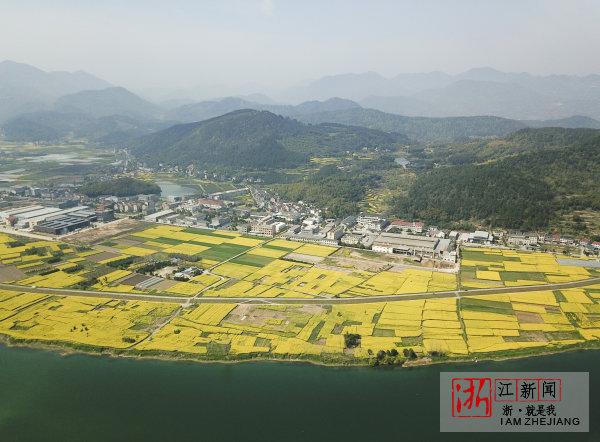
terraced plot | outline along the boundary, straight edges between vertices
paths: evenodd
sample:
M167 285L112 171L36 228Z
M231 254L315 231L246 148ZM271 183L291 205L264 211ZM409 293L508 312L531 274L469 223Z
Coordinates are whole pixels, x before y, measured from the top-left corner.
M587 279L593 276L588 269L579 266L565 265L559 264L557 257L551 254L539 252L527 252L511 250L484 248L461 248L461 288L475 288L508 287L577 281Z

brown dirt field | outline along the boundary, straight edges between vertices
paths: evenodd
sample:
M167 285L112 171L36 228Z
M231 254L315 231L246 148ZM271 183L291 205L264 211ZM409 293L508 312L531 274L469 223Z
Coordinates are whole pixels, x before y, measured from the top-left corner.
M17 281L23 279L28 276L20 270L14 266L4 266L0 265L0 282L4 282Z
M504 339L509 342L547 342L548 340L544 332L538 331L522 331L521 329L519 337L505 337Z
M364 262L366 261L374 264L379 263L380 266L389 265L404 265L417 268L428 269L434 268L451 269L455 267L453 263L437 260L436 261L425 258L419 263L414 261L409 256L390 254L367 255L360 252L362 251L349 248L341 248L329 257L331 258L336 258L356 260Z
M138 246L143 245L143 241L137 241L129 239L124 238L120 238L119 237L118 242L120 245L133 246ZM144 246L147 247L151 247L149 246Z
M96 228L88 230L68 236L68 241L85 244L90 244L100 242L109 238L129 231L142 229L148 227L148 224L140 221L126 218L100 225Z
M538 313L528 312L515 311L515 314L519 322L524 323L542 323L544 322L542 318Z
M165 280L163 281L150 287L149 289L161 291L165 290L177 284L177 281L169 280Z
M288 318L285 312L273 310L263 309L256 306L242 304L237 306L227 317L227 321L237 324L243 324L261 327L266 325L268 319L276 318L284 321ZM273 325L273 327L277 327L277 325Z
M324 313L325 313L325 309L321 306L317 305L303 305L298 309L300 312L307 313L313 315L320 315Z
M314 266L315 268L319 268L341 272L349 274L354 272L356 270L353 268L341 267L333 265L323 263L319 263Z
M151 278L150 276L139 274L134 274L132 275L127 277L119 281L120 284L122 284L134 286Z
M178 267L176 266L168 266L163 268L156 270L153 274L160 277L165 278L169 275L170 275L175 271L176 271Z
M298 253L290 253L285 257L288 258L288 259L304 263L311 264L316 264L322 261L323 261L324 258L315 256L302 254Z
M334 256L331 256L327 258L329 262L333 262L339 266L339 268L352 269L354 270L380 272L379 271L385 270L391 266L388 262L367 260L361 257L355 258L350 258Z
M97 263L106 259L112 258L115 257L120 256L119 254L111 252L105 251L97 254L86 256L85 259L92 262L96 262Z

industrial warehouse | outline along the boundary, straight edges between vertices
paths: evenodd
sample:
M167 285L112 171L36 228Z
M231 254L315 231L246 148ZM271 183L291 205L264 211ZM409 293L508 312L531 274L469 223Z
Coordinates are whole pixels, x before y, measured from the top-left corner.
M20 230L27 230L56 235L61 235L90 226L92 222L103 221L109 221L114 218L112 213L104 213L107 211L96 211L89 208L88 206L78 205L66 208L56 207L48 207L37 205L28 206L9 209L0 212L0 224L2 224Z
M435 237L415 236L400 234L389 233L385 232L380 234L374 241L371 249L376 252L395 254L411 255L420 257L433 258L441 256L448 248L450 244L450 240L440 239Z
M55 235L61 235L83 228L90 226L91 222L95 222L98 218L95 212L87 210L78 211L63 215L52 217L38 223L37 224L34 229L39 232L52 234Z

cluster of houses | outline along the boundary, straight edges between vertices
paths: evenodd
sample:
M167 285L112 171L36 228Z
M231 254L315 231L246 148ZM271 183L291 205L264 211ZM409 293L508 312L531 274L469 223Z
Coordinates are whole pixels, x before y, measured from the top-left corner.
M26 185L15 185L8 188L2 192L7 196L26 198L35 198L45 200L54 200L74 198L77 193L76 191L77 187L75 184L67 183L62 183L51 187L42 187Z
M169 200L163 202L161 210L147 214L143 219L147 221L203 228L219 228L223 229L232 228L249 217L250 213L247 209L240 207L235 198L248 192L246 188L242 188L210 194L206 197L197 197L177 198L173 201Z
M396 220L390 221L382 217L369 215L348 216L341 221L330 219L322 221L318 216L313 216L304 220L301 225L294 225L284 233L285 237L292 240L319 243L327 245L343 245L373 250L377 252L409 256L419 261L424 258L439 259L451 262L456 262L455 242L439 235L434 231L424 232L424 223L416 221Z
M263 190L250 186L248 190L254 199L255 210L239 209L233 201L214 197L187 200L174 209L165 210L145 218L150 221L214 228L234 228L243 233L267 237L280 237L296 241L336 246L341 245L373 250L377 252L408 256L417 261L424 259L435 259L453 263L457 261L457 245L462 244L489 246L495 245L534 249L546 242L554 241L565 245L576 244L568 239L555 236L542 236L531 233L476 230L472 232L445 231L433 226L427 226L422 221L397 219L389 220L382 216L362 214L341 219L323 219L320 210L302 202L287 202ZM207 209L213 212L211 219L203 219L198 214Z
M107 197L92 200L77 194L72 185L66 185L51 189L15 185L9 189L9 194L36 203L0 209L0 223L19 229L27 229L58 235L114 219L115 213L124 216L143 216L145 221L205 228L236 229L242 233L268 237L280 236L290 240L336 246L341 245L373 250L377 252L409 256L416 260L435 259L451 262L457 261L457 245L466 244L490 246L497 245L533 250L548 245L576 246L596 254L600 253L600 242L581 240L554 234L476 230L472 232L445 231L433 226L426 226L422 221L397 219L389 220L382 216L362 214L341 219L323 219L320 210L301 201L288 202L264 190L251 186L213 193L204 197L174 197L162 198L157 195L139 195L132 197ZM255 202L252 208L241 205L239 197L249 192Z

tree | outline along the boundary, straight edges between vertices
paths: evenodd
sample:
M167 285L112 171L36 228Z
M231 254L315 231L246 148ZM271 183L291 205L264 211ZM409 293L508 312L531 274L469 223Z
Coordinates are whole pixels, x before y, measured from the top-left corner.
M361 335L357 334L348 333L344 335L344 337L345 347L350 349L351 348L355 348L359 346L360 345Z
M415 359L418 357L412 348L406 348L404 349L403 350L403 355L408 359Z

